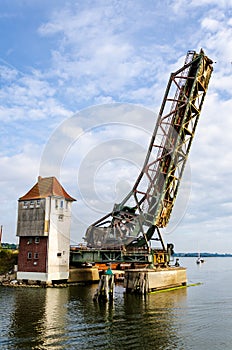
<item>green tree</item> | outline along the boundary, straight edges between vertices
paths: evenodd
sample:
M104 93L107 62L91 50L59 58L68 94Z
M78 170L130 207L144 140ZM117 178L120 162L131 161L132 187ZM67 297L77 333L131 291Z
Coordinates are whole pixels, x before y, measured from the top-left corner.
M17 258L18 254L17 251L13 251L8 249L0 249L0 274L4 274L8 272L13 270L15 265L17 264Z

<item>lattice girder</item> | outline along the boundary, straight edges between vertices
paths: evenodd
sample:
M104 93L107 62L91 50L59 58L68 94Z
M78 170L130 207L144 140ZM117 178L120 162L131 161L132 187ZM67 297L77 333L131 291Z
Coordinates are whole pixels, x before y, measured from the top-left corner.
M198 54L194 51L189 51L186 57L184 66L176 72L171 74L166 90L157 121L142 170L138 177L132 190L120 204L115 204L113 211L89 227L86 234L86 241L91 246L106 246L110 244L117 246L128 244L133 240L142 236L147 240L146 235L152 225L159 228L167 226L175 202L179 186L192 142L208 86L212 70L212 62L202 51Z

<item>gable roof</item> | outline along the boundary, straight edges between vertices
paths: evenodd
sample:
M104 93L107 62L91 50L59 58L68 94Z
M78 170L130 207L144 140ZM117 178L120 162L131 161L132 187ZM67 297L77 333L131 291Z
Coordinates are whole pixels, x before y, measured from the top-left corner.
M51 196L55 196L62 197L69 201L77 201L69 195L62 186L56 178L57 177L50 177L42 178L40 175L38 178L38 182L23 196L19 198L19 201L37 199L45 198Z

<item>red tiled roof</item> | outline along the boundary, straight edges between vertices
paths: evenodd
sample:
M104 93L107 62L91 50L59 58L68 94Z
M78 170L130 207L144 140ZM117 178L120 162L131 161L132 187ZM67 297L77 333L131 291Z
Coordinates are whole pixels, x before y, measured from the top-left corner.
M67 200L71 201L75 201L75 199L70 196L64 189L59 182L55 177L50 177L42 178L40 175L38 178L38 182L23 196L19 198L19 201L36 199L45 198L51 196L56 196L63 197Z

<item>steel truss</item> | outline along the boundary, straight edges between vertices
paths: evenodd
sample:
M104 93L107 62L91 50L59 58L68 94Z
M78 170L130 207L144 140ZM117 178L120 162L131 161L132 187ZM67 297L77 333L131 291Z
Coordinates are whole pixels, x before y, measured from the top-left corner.
M183 67L171 74L160 110L144 164L132 190L120 204L115 204L113 211L90 226L86 233L87 246L101 248L105 247L140 246L145 245L149 248L149 241L156 232L157 234L156 240L160 241L163 249L165 249L159 230L168 224L179 186L197 125L212 71L212 62L201 49L199 55L194 51L188 51Z

